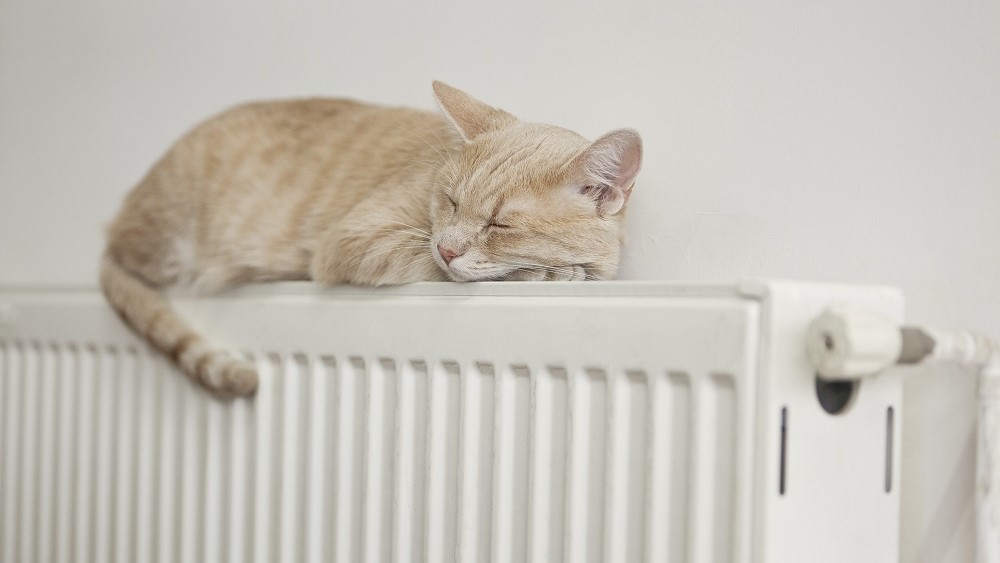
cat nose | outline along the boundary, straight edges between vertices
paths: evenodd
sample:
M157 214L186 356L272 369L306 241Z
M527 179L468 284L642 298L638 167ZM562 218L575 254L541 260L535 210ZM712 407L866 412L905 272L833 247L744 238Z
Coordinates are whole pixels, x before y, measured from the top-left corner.
M450 264L453 259L461 255L458 253L439 244L437 248L442 258L446 264Z

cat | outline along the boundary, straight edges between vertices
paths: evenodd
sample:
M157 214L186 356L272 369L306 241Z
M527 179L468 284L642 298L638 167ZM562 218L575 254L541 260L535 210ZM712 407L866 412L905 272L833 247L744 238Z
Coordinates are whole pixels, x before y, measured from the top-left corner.
M568 129L525 122L440 81L432 83L440 113L377 106L345 99L311 99L250 103L230 109L198 125L174 144L126 197L122 209L108 228L108 244L101 263L100 283L108 301L130 327L208 389L224 395L252 394L259 378L252 363L224 352L191 329L170 307L161 290L178 286L213 292L251 281L313 280L322 284L348 283L372 286L424 281L535 280L601 280L617 274L625 208L641 165L642 141L633 129L617 129L591 143Z

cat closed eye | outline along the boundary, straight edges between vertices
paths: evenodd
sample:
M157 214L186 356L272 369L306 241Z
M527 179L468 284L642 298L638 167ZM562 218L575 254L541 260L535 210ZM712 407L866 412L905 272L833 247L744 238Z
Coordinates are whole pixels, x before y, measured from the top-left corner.
M494 222L488 223L488 227L503 229L510 229L514 228L510 225L501 223Z

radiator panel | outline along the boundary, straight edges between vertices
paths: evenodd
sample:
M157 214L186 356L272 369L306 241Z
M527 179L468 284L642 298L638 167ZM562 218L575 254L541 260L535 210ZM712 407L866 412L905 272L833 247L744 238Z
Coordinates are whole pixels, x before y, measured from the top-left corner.
M168 363L144 350L62 342L41 344L14 341L3 344L3 561L91 559L97 561L319 561L330 560L400 561L422 553L424 561L562 559L564 554L586 560L639 560L645 552L659 560L646 538L671 529L672 553L683 554L686 542L705 550L731 533L732 472L717 466L691 493L699 499L725 492L690 518L659 508L681 504L687 477L718 460L735 458L733 424L718 424L720 388L732 402L732 385L719 387L720 377L607 371L599 368L507 365L501 361L466 364L439 360L311 356L266 352L254 357L263 377L257 401L219 402L177 375ZM664 503L644 500L644 488L657 482L658 467L684 455L694 439L707 447L663 487ZM729 525L710 526L703 538L686 527L722 515ZM673 428L661 435L651 413L672 413ZM702 400L692 394L692 382L704 389ZM706 428L696 436L688 434L699 422Z
M771 423L757 417L758 408L774 409L758 371L767 360L760 330L767 326L758 299L719 288L645 295L425 295L388 292L177 299L178 306L196 325L255 362L262 379L255 399L226 401L207 395L126 331L94 293L7 296L16 306L16 320L0 327L0 561L469 561L651 561L733 562L770 561L767 553L796 553L796 547L774 544L774 532L760 522L772 513L785 517L777 489Z

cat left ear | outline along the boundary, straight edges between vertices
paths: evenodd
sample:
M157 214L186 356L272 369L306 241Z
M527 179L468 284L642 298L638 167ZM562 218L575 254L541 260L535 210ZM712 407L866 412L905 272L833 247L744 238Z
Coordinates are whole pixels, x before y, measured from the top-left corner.
M459 132L465 142L470 142L476 137L488 131L500 129L517 120L511 114L483 103L464 92L439 81L434 81L432 86L437 100L442 110L446 116Z
M580 179L579 184L574 188L579 192L592 198L596 204L598 213L603 216L610 216L618 213L629 199L637 175L641 167L642 153L642 141L638 133L631 129L620 129L609 132L598 139L571 163L579 173Z

